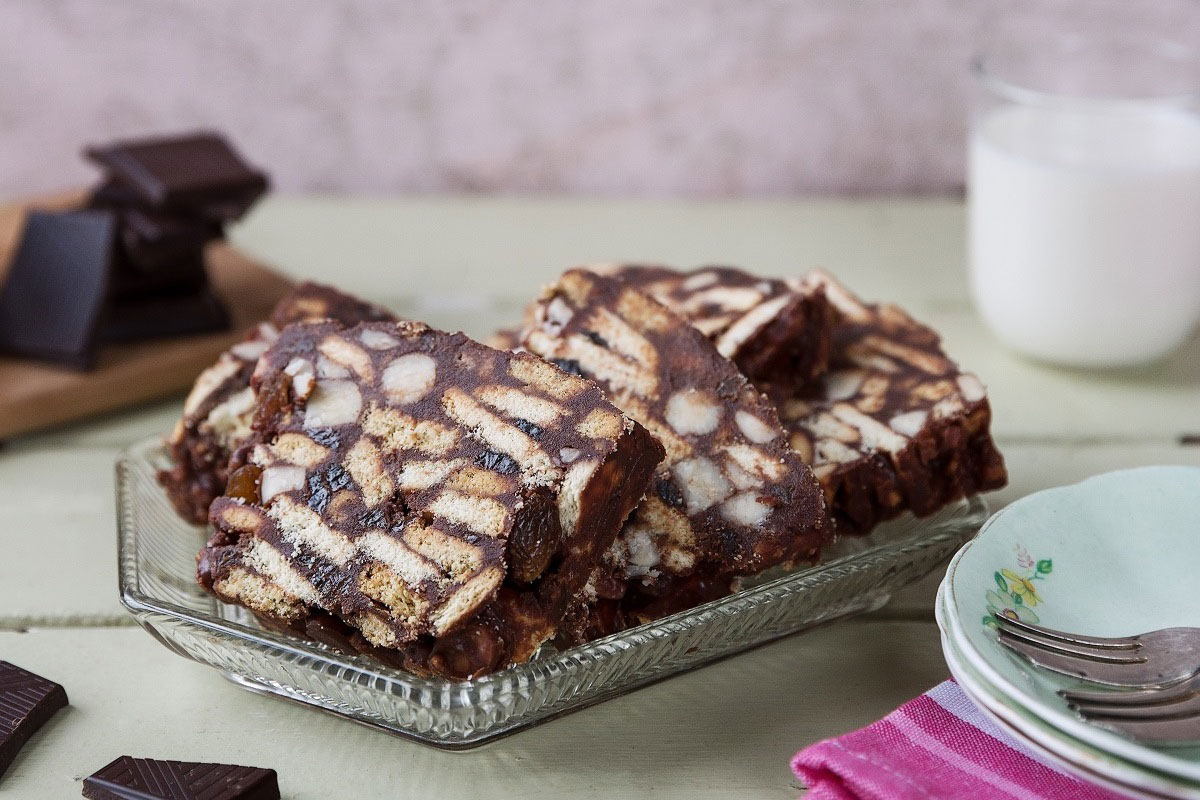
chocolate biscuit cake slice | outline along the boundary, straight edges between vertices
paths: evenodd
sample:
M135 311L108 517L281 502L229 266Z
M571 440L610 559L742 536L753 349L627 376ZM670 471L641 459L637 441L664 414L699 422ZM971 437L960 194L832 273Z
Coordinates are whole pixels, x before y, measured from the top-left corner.
M328 318L350 325L365 321L395 319L390 312L321 284L305 281L278 302L268 322L261 323L249 331L245 338L220 356L218 361L201 373L185 401L183 414L168 437L167 443L174 463L170 469L160 472L159 479L179 514L197 524L207 523L209 504L225 487L230 456L248 436L255 397L249 381L259 358L277 337L279 330L292 322Z
M733 361L749 379L797 387L817 378L826 370L834 315L819 283L763 278L732 267L712 266L684 272L660 266L634 265L596 265L589 269L621 280L650 295L707 335L721 355Z
M805 280L821 288L836 311L829 370L819 381L797 392L783 387L767 388L776 401L792 445L812 467L825 492L839 532L866 533L880 522L909 510L922 517L963 496L1002 487L1007 479L1003 460L989 435L991 412L984 386L975 375L962 371L942 350L938 334L892 304L866 304L829 275L816 271Z
M526 348L566 370L596 381L618 408L648 428L663 444L667 453L652 487L605 556L605 563L589 584L592 620L573 639L585 638L629 622L645 621L730 592L732 580L780 563L814 559L832 534L822 494L808 467L789 446L773 406L701 332L645 294L615 279L580 269L569 271L537 301L523 342ZM598 624L596 618L620 616L620 623Z
M347 329L333 322L288 326L262 358L252 381L259 401L244 464L231 475L227 493L215 499L209 512L216 531L197 562L200 583L221 598L312 636L308 618L334 618L356 630L370 647L396 650L404 666L419 673L466 679L527 658L549 637L652 478L664 451L648 432L609 403L595 385L526 353L507 353L416 323L370 323Z

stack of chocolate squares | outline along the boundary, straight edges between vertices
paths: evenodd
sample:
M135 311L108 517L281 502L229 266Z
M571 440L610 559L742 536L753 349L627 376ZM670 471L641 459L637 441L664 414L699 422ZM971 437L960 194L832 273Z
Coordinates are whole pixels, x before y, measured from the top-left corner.
M266 624L426 675L468 679L529 659L547 641L566 647L736 592L743 579L772 567L813 563L836 534L859 535L905 510L924 515L960 497L1004 484L1004 465L989 436L990 412L982 384L944 356L937 335L894 306L866 304L822 272L797 280L767 280L725 267L685 273L658 267L611 265L567 271L531 305L522 330L506 332L492 347L391 316L329 287L308 284L199 379L170 442L177 464L161 476L180 512L196 520L206 511L215 531L198 557L198 581L222 600L245 606Z
M268 187L266 174L246 164L223 137L209 133L123 142L87 149L88 158L105 168L106 177L80 210L30 212L0 295L0 351L85 369L94 366L99 344L223 330L229 327L228 311L209 286L204 256L206 244L223 236L224 225L241 217Z
M197 133L184 136L127 141L85 150L88 158L105 170L105 177L89 198L87 208L111 214L117 226L109 279L109 324L105 327L104 339L116 341L227 328L229 316L208 285L203 251L209 242L223 237L225 224L240 219L269 188L266 174L246 164L221 135L213 133Z

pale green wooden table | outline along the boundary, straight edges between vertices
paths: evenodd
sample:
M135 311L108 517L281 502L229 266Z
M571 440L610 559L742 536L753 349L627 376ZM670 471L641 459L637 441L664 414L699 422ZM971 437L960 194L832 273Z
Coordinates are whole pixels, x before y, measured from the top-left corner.
M0 452L0 655L65 684L73 702L28 745L0 784L0 797L78 798L79 779L118 755L239 762L277 768L287 798L454 798L521 797L790 798L798 794L786 761L799 746L870 722L946 676L931 612L936 577L909 588L880 613L789 639L603 704L471 753L445 754L235 688L212 670L174 656L129 622L116 599L112 462L123 445L166 430L178 412L177 400L10 442ZM1194 342L1164 364L1138 372L1085 373L1030 364L1003 351L981 328L969 305L963 263L963 209L958 203L824 202L705 204L556 200L340 200L280 197L266 202L233 236L241 246L290 273L333 282L436 324L482 335L511 316L540 284L571 263L620 259L659 260L685 265L725 261L777 274L795 274L815 265L831 269L865 297L898 301L943 332L949 352L988 382L995 412L995 431L1010 466L1011 485L990 499L997 506L1032 491L1111 469L1154 463L1199 464L1200 392L1200 343Z

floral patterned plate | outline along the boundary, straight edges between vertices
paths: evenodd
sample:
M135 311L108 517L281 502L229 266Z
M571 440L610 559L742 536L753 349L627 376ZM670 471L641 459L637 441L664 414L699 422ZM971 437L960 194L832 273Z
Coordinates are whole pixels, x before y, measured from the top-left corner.
M946 631L968 664L1000 694L1072 737L1146 767L1190 781L1200 781L1200 747L1152 749L1085 722L1071 712L1056 691L1085 684L1032 666L998 644L991 616L1001 613L1063 630L1106 636L1128 635L1168 626L1200 626L1200 593L1196 577L1200 564L1200 469L1189 467L1150 467L1103 474L1077 484L1032 494L997 512L951 562L945 581Z
M935 612L942 635L942 647L949 670L964 693L981 711L1034 755L1086 780L1138 798L1172 798L1176 800L1200 800L1200 783L1185 780L1150 769L1089 745L1048 724L1035 714L1005 697L968 665L957 644L950 637L945 608L945 583L938 590Z

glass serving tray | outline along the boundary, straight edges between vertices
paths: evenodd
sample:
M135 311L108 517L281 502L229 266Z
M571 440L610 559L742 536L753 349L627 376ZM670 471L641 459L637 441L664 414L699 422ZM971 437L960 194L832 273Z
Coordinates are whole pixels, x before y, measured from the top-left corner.
M216 668L243 687L315 707L441 749L465 749L812 626L883 607L892 592L929 574L974 534L988 514L979 497L960 501L923 520L907 516L879 527L868 537L845 539L829 550L823 564L760 576L737 594L562 652L545 646L534 660L473 681L459 682L421 678L362 657L344 655L323 645L261 628L246 610L223 603L201 590L194 580L195 557L208 532L177 517L156 479L156 471L168 462L158 438L135 444L116 463L120 595L122 602L146 629L173 652Z

